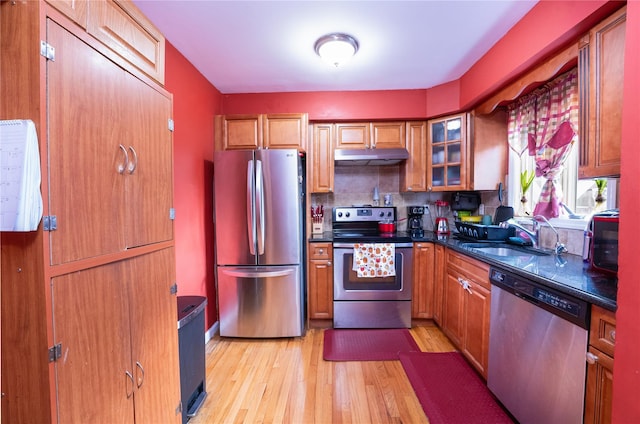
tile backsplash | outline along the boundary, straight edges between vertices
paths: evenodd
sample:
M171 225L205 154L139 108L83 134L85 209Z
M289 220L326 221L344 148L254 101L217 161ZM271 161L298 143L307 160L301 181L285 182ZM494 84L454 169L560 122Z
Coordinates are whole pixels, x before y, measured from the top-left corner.
M439 199L450 200L451 192L399 192L399 165L392 166L336 166L334 176L334 192L323 194L312 193L308 200L310 204L324 204L325 215L323 224L325 231L331 231L331 211L334 206L369 205L374 205L373 195L375 187L378 187L379 197L379 205L383 205L384 194L390 194L392 198L392 204L398 208L398 230L402 231L406 230L407 206L422 205L431 205ZM582 255L583 234L581 230L559 228L558 232L560 236L560 241L566 245L570 254ZM481 191L481 201L485 206L485 213L493 216L499 204L497 191ZM552 248L555 244L555 235L551 229L543 226L541 233L543 247ZM425 230L431 230L433 226L429 215L425 214L423 221ZM449 219L453 223L453 215ZM435 219L435 211L430 211L434 214Z

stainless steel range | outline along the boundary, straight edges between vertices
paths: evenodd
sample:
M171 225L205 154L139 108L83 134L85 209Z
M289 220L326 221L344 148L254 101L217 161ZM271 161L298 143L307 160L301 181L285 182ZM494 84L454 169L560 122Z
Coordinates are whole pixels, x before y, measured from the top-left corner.
M354 207L333 207L332 218L334 265L334 328L411 328L412 272L412 241L409 233L403 232L381 233L378 224L381 220L389 220L395 223L397 218L395 207ZM385 268L383 264L393 265Z

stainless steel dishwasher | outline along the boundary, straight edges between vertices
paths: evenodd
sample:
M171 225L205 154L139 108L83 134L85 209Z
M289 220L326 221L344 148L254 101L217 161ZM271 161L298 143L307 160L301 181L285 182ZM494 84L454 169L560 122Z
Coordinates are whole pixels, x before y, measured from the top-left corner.
M487 384L489 388L509 411L521 424L537 423L554 424L582 423L584 406L586 367L585 357L587 350L588 337L589 303L503 270L491 267L490 278L492 284L491 299L489 357Z

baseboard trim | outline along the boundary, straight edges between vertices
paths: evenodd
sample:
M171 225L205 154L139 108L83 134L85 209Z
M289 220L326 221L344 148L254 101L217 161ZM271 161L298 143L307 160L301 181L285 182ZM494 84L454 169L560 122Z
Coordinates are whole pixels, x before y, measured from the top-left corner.
M219 330L219 321L216 321L210 329L205 332L205 344L214 337Z

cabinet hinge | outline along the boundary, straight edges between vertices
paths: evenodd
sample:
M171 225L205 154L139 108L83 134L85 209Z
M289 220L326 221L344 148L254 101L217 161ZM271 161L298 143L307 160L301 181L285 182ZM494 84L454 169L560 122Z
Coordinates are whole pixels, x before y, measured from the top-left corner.
M173 132L174 130L174 120L170 118L169 120L168 118L168 127L169 131Z
M175 220L176 215L175 208L170 208L169 212L169 216L170 220Z
M43 227L44 231L52 231L57 230L57 218L54 214L50 216L44 216L43 219Z
M54 362L59 359L62 355L62 347L60 343L53 346L48 349L48 356L49 362Z
M170 288L170 294L172 295L177 294L178 288L177 283L174 283Z
M49 44L45 41L41 40L40 43L40 54L47 59L53 61L55 61L55 48Z

